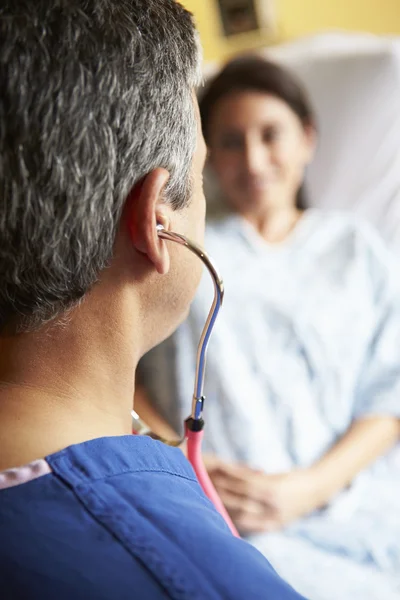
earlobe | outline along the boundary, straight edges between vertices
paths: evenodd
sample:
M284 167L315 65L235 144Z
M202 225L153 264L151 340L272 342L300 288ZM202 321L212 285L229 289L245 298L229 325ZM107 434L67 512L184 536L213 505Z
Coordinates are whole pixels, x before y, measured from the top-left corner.
M157 168L144 177L142 181L132 190L127 200L126 211L126 217L130 240L137 251L146 256L160 274L166 274L169 269L170 260L167 245L164 240L158 238L157 227L158 223L168 228L168 211L173 210L163 202L163 192L169 178L169 172L162 168Z

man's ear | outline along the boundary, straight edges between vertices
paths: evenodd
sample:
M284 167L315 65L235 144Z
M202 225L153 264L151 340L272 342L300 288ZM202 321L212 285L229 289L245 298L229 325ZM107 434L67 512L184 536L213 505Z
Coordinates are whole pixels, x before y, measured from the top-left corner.
M170 262L167 244L158 237L156 226L161 223L167 230L169 225L168 213L172 210L169 206L163 203L163 192L169 178L169 172L162 168L156 168L144 177L132 190L127 199L124 214L124 219L127 225L130 238L135 249L142 254L145 254L160 274L166 274L169 269Z

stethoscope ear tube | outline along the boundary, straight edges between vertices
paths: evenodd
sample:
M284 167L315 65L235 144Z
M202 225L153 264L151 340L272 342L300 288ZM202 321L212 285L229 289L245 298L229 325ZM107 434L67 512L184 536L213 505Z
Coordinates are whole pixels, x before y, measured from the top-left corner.
M152 432L134 411L132 411L132 426L133 432L142 435L148 435L171 446L179 446L186 438L187 442L187 455L199 482L204 492L225 520L231 531L235 536L240 537L213 485L203 462L201 448L204 423L202 416L204 401L203 390L207 348L211 333L222 303L224 295L224 286L223 281L213 261L203 249L183 235L165 230L162 226L158 224L157 231L159 238L178 243L186 247L202 260L213 280L214 286L214 299L201 335L197 353L195 381L191 415L185 422L185 436L182 440L170 441L162 438Z

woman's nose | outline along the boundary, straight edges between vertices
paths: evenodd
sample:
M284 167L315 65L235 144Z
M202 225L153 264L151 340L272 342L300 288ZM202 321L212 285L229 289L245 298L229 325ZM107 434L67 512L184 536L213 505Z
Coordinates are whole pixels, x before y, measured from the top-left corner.
M264 145L258 142L252 141L251 143L247 143L245 147L245 157L244 155L245 165L247 170L250 175L257 175L265 171L271 158L270 154L270 150Z

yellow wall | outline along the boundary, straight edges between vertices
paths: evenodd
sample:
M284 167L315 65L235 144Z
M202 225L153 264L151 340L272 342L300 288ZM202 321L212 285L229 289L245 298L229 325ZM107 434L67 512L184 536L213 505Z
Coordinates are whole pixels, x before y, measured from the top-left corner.
M204 49L205 61L212 61L222 59L238 51L264 45L268 43L283 41L311 33L329 29L341 29L355 31L365 31L381 34L400 34L400 0L275 0L278 29L277 34L273 39L253 34L242 35L230 40L222 36L216 0L180 0L194 14L199 28Z

